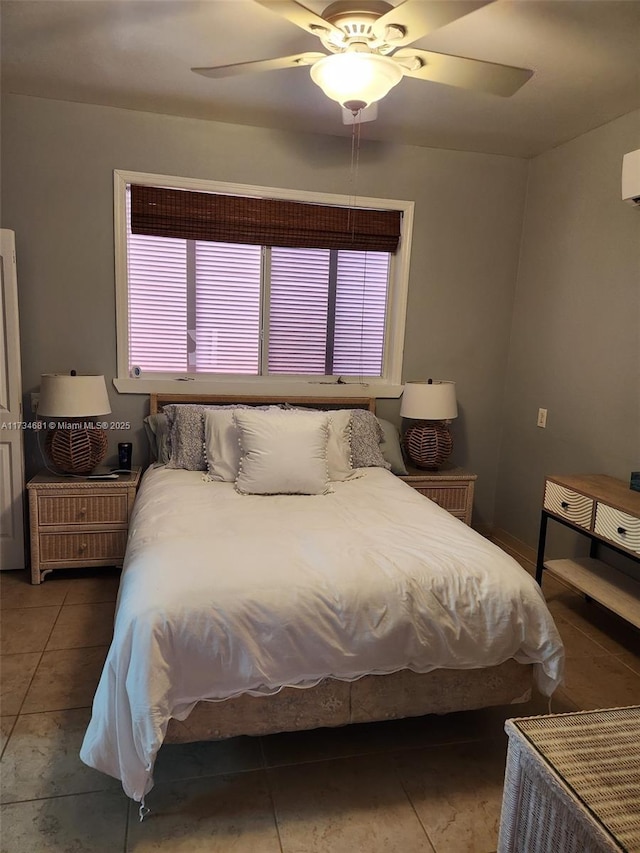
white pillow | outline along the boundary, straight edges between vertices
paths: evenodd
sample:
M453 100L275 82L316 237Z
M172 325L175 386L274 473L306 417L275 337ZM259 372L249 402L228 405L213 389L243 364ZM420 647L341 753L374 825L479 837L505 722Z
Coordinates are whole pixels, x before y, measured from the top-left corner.
M241 456L238 431L233 416L236 409L207 409L204 413L205 439L205 452L209 477L215 481L234 482L237 476Z
M205 409L204 414L205 438L205 452L209 476L213 481L234 482L238 474L240 459L239 433L233 415L237 409L223 409ZM291 410L305 413L325 421L328 414L330 419L327 452L330 481L344 481L354 474L351 462L351 410L339 410L327 412L313 412L306 410Z
M329 436L327 449L329 472L329 478L333 481L343 481L351 477L354 473L351 458L351 410L344 409L327 412L330 418L329 431Z
M327 448L329 433L329 416L310 413L275 410L264 412L245 410L233 412L240 439L241 455L240 466L236 482L236 490L246 494L324 494L328 489L328 473Z

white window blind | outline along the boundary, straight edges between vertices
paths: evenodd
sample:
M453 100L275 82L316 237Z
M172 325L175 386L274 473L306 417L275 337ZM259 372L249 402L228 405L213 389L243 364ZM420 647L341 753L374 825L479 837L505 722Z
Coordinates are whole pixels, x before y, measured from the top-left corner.
M195 322L197 348L195 365L198 372L259 374L260 344L261 255L261 246L196 241L195 246L195 289L196 299Z
M274 247L271 251L269 330L269 372L275 374L326 374L327 320L330 250L324 249L290 249Z
M183 372L187 370L187 291L186 268L186 241L180 239L136 236L129 233L127 255L129 287L128 291L129 313L129 369L136 365L146 372Z
M335 340L332 372L337 375L368 376L381 376L383 365L389 266L389 254L376 252L356 252L341 250L338 254L336 291Z
M138 235L130 231L130 207L127 203L128 352L129 370L136 365L145 373L268 375L272 374L382 377L384 366L385 327L388 321L389 253L383 252L271 247ZM265 348L265 364L260 363ZM263 334L268 342L263 348Z

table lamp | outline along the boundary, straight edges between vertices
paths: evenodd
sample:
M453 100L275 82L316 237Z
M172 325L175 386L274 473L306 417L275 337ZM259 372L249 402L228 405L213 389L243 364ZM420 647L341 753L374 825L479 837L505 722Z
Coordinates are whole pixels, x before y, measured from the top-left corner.
M451 381L427 379L407 382L404 386L400 412L401 417L420 422L410 426L404 434L403 443L410 460L418 468L436 470L449 458L453 445L447 422L458 416L455 388L455 383Z
M45 442L45 451L59 472L76 475L90 474L107 453L107 435L104 429L95 425L91 418L111 413L104 375L77 375L74 370L68 374L42 374L37 415L57 422L50 425Z

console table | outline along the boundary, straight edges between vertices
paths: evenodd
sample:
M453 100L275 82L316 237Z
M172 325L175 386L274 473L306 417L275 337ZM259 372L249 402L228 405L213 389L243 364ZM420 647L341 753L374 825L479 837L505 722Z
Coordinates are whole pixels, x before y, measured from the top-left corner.
M597 558L598 547L601 543L640 564L640 493L632 490L622 481L606 475L554 475L546 478L538 547L536 578L541 585L544 570L548 570L571 586L583 592L634 625L640 628L640 582ZM590 538L590 554L588 558L544 560L547 523L550 518Z
M498 846L498 853L636 853L640 850L640 705L627 708L610 709L507 720L505 726L509 741Z

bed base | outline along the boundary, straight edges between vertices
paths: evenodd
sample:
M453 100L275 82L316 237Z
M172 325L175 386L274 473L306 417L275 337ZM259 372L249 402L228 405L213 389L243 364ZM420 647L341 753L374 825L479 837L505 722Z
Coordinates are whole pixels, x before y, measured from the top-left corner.
M387 675L370 675L353 682L345 682L329 678L314 687L303 689L288 687L276 694L260 697L246 695L219 702L200 701L184 721L170 720L164 743L180 743L224 739L242 735L260 735L378 721L431 714L440 714L529 701L531 695L533 667L510 660L498 666L484 669L464 670L442 669L420 674L405 670Z
M287 687L276 694L260 697L246 695L219 702L199 701L185 721L170 720L165 739L166 744L224 739L242 735L261 735L425 715L446 713L528 701L531 695L533 667L510 660L499 666L475 670L435 670L430 673L420 674L405 670L389 675L370 675L353 682L346 682L328 678L313 688L301 689ZM164 393L150 395L150 414L160 412L168 403L195 403L213 405L236 403L255 405L281 403L322 409L341 408L363 408L376 413L376 400L371 396L349 396L349 389L344 388L330 397L300 396L220 395Z

